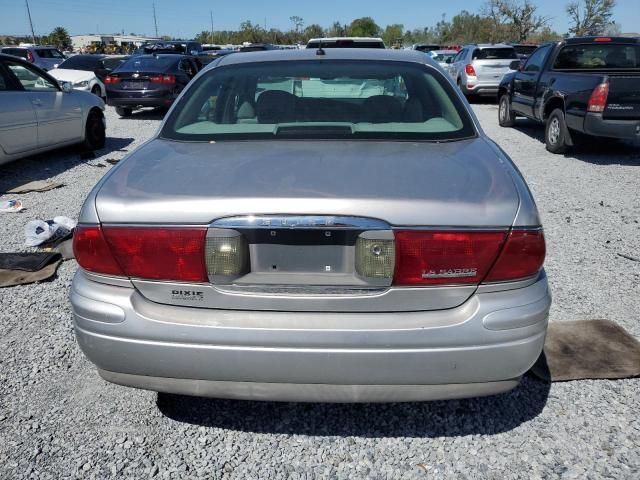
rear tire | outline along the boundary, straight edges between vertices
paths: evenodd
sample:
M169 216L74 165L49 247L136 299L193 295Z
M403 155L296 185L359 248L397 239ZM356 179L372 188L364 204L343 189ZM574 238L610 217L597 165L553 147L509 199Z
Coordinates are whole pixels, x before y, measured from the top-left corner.
M555 154L561 154L566 152L572 143L569 131L565 120L564 113L562 109L557 108L551 112L547 120L545 128L545 144L548 151Z
M90 151L98 150L105 146L106 135L105 126L102 114L95 111L91 111L88 116L85 128L85 138L83 146Z
M132 110L131 108L123 107L116 107L116 113L121 117L127 117L131 116L132 112Z
M515 115L514 115L509 102L509 94L504 94L500 97L499 104L499 113L498 117L500 126L508 128L509 127L513 127L515 123Z

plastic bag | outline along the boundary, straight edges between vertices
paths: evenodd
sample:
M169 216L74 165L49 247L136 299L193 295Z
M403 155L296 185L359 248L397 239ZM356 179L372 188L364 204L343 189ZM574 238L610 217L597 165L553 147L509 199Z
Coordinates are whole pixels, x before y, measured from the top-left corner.
M76 225L75 221L67 217L59 216L51 220L44 221L42 220L35 220L28 222L25 228L25 245L31 247L38 246L45 242L54 244L59 240L63 239L71 234Z
M7 201L0 201L0 212L8 213L13 212L19 212L24 208L22 202L19 200L9 200Z

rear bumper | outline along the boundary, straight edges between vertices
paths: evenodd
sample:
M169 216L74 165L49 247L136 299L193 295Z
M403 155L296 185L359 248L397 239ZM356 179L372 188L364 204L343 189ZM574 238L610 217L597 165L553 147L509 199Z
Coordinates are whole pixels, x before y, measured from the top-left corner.
M100 284L91 280L81 270L75 277L71 295L77 340L84 353L98 368L104 378L115 383L158 391L229 398L306 401L407 401L457 398L500 393L516 386L518 379L536 361L543 347L551 299L544 274L533 285L515 290L477 294L459 307L445 311L388 313L321 313L228 311L166 306L149 302L133 289ZM339 317L344 327L327 329L321 323L329 317ZM266 322L273 322L278 328L255 327ZM366 318L371 318L372 328L362 327ZM394 329L394 320L402 322L403 328ZM407 318L415 325L407 327Z
M588 113L584 119L584 132L589 135L606 137L624 139L640 139L640 120L616 120L604 119L602 114L592 113Z
M498 90L501 79L494 81L480 81L471 79L467 79L466 84L463 84L463 91L465 95L495 96L497 95Z
M137 92L121 92L107 91L107 104L111 106L132 107L154 107L171 105L177 96L177 95L169 91L164 91Z

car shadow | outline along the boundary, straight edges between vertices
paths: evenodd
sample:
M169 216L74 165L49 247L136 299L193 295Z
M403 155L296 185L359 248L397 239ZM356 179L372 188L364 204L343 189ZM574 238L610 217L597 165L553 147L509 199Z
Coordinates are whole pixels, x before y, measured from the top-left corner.
M626 141L614 139L589 137L578 139L575 146L569 149L563 156L567 158L574 158L581 161L597 165L621 165L640 166L640 141ZM541 124L528 119L518 118L513 128L544 144L544 126Z
M538 416L546 404L551 383L541 381L528 372L514 390L500 395L460 400L402 403L337 404L323 403L292 403L222 400L158 393L157 405L162 414L175 421L196 425L254 433L293 434L321 436L398 437L446 437L480 434L494 434L509 431Z
M124 151L135 140L131 138L119 138L107 137L104 148L91 152L86 152L76 145L42 153L14 161L0 166L0 194L25 183L33 181L49 179L80 164L97 157L102 157L117 151Z
M162 120L168 111L168 108L160 107L158 108L146 108L139 110L134 110L130 116L126 117L119 117L120 120L128 121L129 120Z

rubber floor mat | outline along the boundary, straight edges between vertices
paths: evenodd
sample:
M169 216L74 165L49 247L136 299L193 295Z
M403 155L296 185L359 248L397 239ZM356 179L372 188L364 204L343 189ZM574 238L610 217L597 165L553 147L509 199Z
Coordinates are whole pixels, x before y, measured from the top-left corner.
M586 320L582 321L550 322L543 353L537 362L532 368L532 372L541 379L554 382L584 379L616 379L640 376L640 343L622 327L608 320Z
M48 279L54 276L58 267L62 261L61 253L0 253L0 288L24 284L32 283Z

